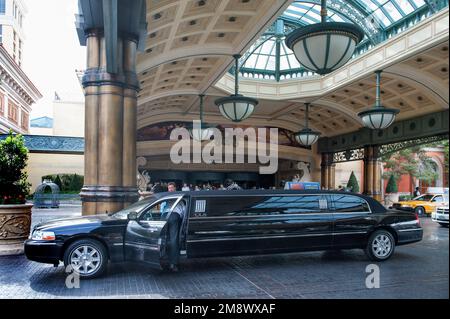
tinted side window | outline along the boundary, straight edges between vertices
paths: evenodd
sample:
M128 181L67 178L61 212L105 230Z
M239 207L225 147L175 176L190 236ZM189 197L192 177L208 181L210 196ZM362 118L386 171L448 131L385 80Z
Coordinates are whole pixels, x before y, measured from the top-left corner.
M334 209L337 212L370 212L370 209L366 201L360 197L348 195L333 195Z
M261 211L266 211L274 213L283 214L315 213L317 213L321 211L320 203L321 195L308 195L306 196L276 196L266 197L264 201L253 206L252 208Z
M326 210L326 199L320 195L305 195L293 196L275 195L273 196L246 196L206 198L196 198L192 201L191 212L191 217L221 217L244 216L279 215L285 214L316 213Z

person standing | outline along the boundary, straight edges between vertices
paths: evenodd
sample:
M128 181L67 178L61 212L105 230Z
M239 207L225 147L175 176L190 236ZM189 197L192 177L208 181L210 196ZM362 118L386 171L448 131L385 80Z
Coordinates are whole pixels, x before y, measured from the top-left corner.
M170 182L169 184L168 182L167 188L168 192L176 192L176 184L172 182Z
M168 209L167 204L167 202L162 202L161 206L160 207L161 216L167 217L168 210L170 207ZM176 191L176 187L175 183L171 182L172 183L169 183L167 187L169 193L170 192L174 192Z
M421 194L419 188L420 187L416 187L414 193L413 194L414 198L420 196Z
M169 270L173 272L178 272L178 267L180 252L180 229L186 214L186 204L182 199L173 210L170 215L168 219L168 236L169 234L168 243L168 252L169 266Z
M190 191L190 187L185 183L184 182L182 189L183 192L186 192Z

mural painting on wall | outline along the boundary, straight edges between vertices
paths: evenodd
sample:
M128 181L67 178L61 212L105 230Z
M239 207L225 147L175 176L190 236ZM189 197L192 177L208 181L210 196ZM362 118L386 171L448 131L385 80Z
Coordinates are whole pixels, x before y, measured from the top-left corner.
M166 122L148 126L143 128L138 131L138 141L157 141L168 140L170 139L170 135L173 129L182 127L189 128L193 124L188 122ZM282 128L278 128L279 135L278 138L278 144L280 145L296 147L303 147L295 140L294 132ZM247 128L255 128L251 126L239 125L230 125L218 125L216 126L222 133L224 136L225 128L240 128L244 130ZM269 128L267 127L267 140L270 140L269 135Z

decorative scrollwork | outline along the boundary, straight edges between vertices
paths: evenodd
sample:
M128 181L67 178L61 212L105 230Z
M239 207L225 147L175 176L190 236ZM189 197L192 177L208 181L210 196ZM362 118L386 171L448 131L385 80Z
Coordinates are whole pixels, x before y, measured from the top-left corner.
M72 137L45 136L40 136L24 135L25 144L27 148L31 151L49 152L70 153L78 153L82 154L84 151L84 144L85 146L84 138ZM0 135L0 140L6 138L6 135Z
M151 179L148 171L144 169L139 171L139 167L145 167L146 164L147 166L147 161L145 157L139 157L137 160L137 186L140 192L146 192Z
M356 149L339 152L334 153L333 159L333 163L339 163L351 161L363 160L364 158L365 153L364 148L359 148L361 149Z
M31 223L30 216L23 214L19 215L15 214L16 215L0 215L0 239L23 239L28 237Z

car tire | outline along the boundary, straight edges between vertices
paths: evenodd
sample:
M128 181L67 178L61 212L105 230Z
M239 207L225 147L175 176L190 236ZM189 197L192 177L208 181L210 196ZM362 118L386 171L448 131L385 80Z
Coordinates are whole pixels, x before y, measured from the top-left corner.
M395 248L395 239L393 235L389 231L385 230L378 230L370 235L365 251L367 256L370 260L379 262L384 261L390 258L394 252Z
M422 207L417 207L415 208L415 212L418 216L422 216L426 217L426 212L424 208Z
M449 228L449 224L445 223L440 223L439 222L440 226L447 228Z
M92 239L82 239L74 242L68 246L64 253L63 261L67 271L67 267L71 266L73 271L79 275L81 279L93 279L102 276L106 271L108 260L108 255L105 246L99 241Z

